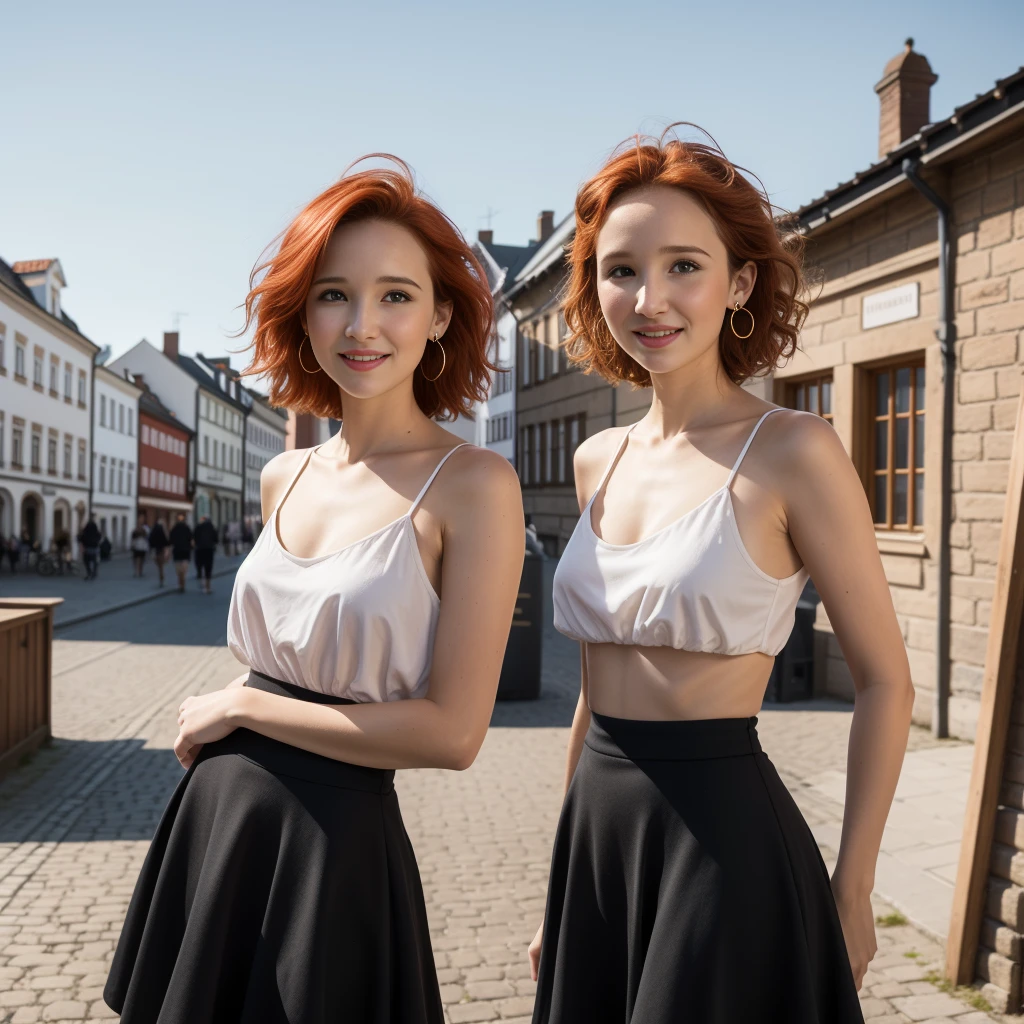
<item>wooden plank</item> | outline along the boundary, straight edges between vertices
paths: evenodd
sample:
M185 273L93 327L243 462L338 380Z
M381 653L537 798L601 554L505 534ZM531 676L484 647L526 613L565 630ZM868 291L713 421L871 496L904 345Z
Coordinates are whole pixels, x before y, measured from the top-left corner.
M985 908L997 804L1001 785L1009 717L1014 701L1014 687L1024 593L1024 513L1024 393L1018 409L996 573L972 771L947 943L946 976L957 984L973 983L983 914Z

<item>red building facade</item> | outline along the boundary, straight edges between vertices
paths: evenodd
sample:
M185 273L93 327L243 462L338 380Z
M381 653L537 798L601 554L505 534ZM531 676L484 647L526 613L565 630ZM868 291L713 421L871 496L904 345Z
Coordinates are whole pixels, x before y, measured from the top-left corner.
M161 518L169 529L179 512L184 512L191 523L192 517L193 482L189 473L191 444L195 433L180 422L147 387L139 402L139 447L138 512L150 527Z

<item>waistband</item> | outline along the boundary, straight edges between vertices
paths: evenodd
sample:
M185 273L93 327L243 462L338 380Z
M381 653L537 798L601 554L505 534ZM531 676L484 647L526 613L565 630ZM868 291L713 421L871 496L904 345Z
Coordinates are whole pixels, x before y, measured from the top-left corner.
M356 765L311 752L271 738L245 728L237 728L221 741L204 746L196 763L208 756L236 754L276 775L300 779L323 785L384 795L393 791L395 770ZM321 704L348 705L358 703L350 699L314 691L251 671L245 685L282 696Z
M762 751L756 731L757 717L669 721L649 721L614 718L591 712L591 721L584 743L597 753L635 761L652 760L700 760L757 754Z

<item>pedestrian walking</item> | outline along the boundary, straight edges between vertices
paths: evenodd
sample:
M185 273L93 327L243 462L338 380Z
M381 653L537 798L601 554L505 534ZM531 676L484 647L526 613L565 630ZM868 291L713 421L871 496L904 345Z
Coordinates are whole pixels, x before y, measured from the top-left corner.
M20 555L20 547L17 539L13 533L8 539L6 545L6 554L12 574L16 574Z
M77 538L82 548L83 562L86 571L84 580L92 580L97 578L100 546L102 539L102 534L93 517L89 516L88 520Z
M184 592L188 567L192 552L193 544L193 533L186 521L185 512L178 512L176 524L172 527L168 538L177 579L179 592Z
M202 516L195 529L194 538L195 560L201 591L208 594L212 593L211 584L212 569L217 545L217 532L216 528L207 516Z
M347 175L300 213L247 299L248 327L255 321L253 371L269 378L274 404L343 419L341 431L317 449L284 452L264 467L262 493L268 525L236 576L228 620L229 648L250 670L223 690L184 699L174 752L188 769L161 820L133 897L103 994L126 1024L157 1021L441 1024L443 1015L419 874L393 788L396 768L465 768L473 761L487 730L522 568L524 528L518 482L510 465L495 453L464 444L438 423L484 393L492 309L484 272L449 220L414 189L407 172L373 170Z
M862 483L832 427L816 415L774 407L740 386L792 353L805 312L799 240L780 237L770 201L716 147L663 138L629 142L579 191L564 314L572 360L609 378L653 389L650 411L637 423L600 432L580 446L574 460L581 516L554 573L555 627L581 643L583 685L569 740L567 790L554 844L544 924L529 952L538 985L533 1022L772 1022L850 1024L863 1021L857 991L876 948L870 894L880 842L906 746L913 695L907 657L880 559ZM756 721L773 663L793 629L795 606L810 575L820 592L858 690L850 743L847 813L837 865L831 882L811 832L757 740Z
M158 571L158 586L163 587L165 582L164 569L167 559L168 549L171 544L162 518L158 518L149 533L148 544L153 553L153 559Z
M144 516L140 516L130 538L130 544L132 555L134 576L140 578L144 577L144 566L149 547L149 531Z

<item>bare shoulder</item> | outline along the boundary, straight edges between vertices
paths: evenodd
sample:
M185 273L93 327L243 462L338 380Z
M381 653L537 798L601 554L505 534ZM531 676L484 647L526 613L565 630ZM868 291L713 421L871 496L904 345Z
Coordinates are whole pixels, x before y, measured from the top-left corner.
M822 487L844 487L853 483L857 476L845 447L831 424L814 413L785 409L767 418L761 429L764 436L756 463L764 471L765 479L773 479L784 500L805 499L810 492Z
M513 500L517 506L521 506L521 491L517 473L509 461L494 451L473 445L466 445L453 453L442 469L440 476L445 494L450 496L455 504L468 508L470 512L482 502L489 505Z
M602 474L619 447L626 432L630 429L630 425L619 427L611 427L594 434L582 442L576 450L573 462L574 473L581 505L585 504L596 490Z
M260 478L261 498L265 519L277 504L284 489L307 455L307 449L294 449L279 453L262 468Z

